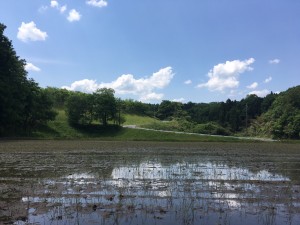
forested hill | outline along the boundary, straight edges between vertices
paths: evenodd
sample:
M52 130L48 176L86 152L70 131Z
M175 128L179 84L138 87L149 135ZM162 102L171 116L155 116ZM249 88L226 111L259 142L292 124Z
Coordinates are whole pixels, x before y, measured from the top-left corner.
M269 110L253 121L249 130L250 134L260 136L272 136L276 138L283 138L300 139L300 86L295 87L291 88L284 92L281 92L276 98L272 104Z
M24 67L26 62L18 57L9 39L4 35L5 25L0 24L0 137L7 136L18 136L29 135L33 132L49 125L49 121L54 120L58 112L66 112L68 124L74 127L96 126L107 127L113 124L120 126L125 120L124 115L133 114L155 118L157 122L146 125L150 128L182 131L209 134L233 135L234 134L296 139L300 139L300 86L296 86L278 94L272 92L263 98L253 95L249 95L239 101L229 99L225 102L197 103L190 102L186 103L174 102L165 100L158 104L152 104L131 100L122 100L114 96L114 90L105 88L98 90L94 93L89 94L50 87L41 89L34 80L27 78L27 73Z

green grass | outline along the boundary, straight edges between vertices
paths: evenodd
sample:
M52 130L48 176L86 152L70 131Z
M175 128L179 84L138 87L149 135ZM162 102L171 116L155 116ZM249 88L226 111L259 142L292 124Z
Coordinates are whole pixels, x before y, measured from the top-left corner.
M159 120L157 120L157 119L145 116L141 116L137 115L126 114L125 117L126 121L125 121L124 125L134 125L141 126L149 124L156 122L159 122Z
M53 121L48 122L48 126L42 127L36 132L33 133L34 137L45 138L67 138L65 139L72 138L82 138L86 137L83 133L79 132L78 131L78 130L72 127L68 124L66 115L64 110L58 110L58 115L57 115L55 120Z
M169 133L157 131L146 130L142 130L126 128L122 128L122 130L119 134L115 136L115 140L139 141L174 141L196 142L245 142L244 140L240 140L235 138L223 137L208 136L204 135L203 136L197 135L185 134Z
M28 139L69 140L90 140L88 139L106 141L153 141L157 142L161 141L180 142L260 142L256 140L244 140L233 137L212 136L206 135L186 134L182 134L165 132L149 130L145 130L125 128L113 125L106 127L100 126L95 123L89 126L73 127L68 124L66 115L64 110L57 110L58 114L55 120L50 122L45 126L40 127L37 131L33 132L30 136L24 135L26 136L20 135L16 137L8 137L6 138L19 139ZM150 128L158 130L176 130L178 124L173 121L171 122L162 122L153 118L127 114L125 115L126 121L123 125L136 125L142 127ZM300 144L300 140L281 140L281 142L296 144Z
M93 124L88 126L72 127L68 124L66 115L63 110L59 110L55 121L49 122L47 126L42 127L37 131L33 133L33 138L42 139L92 139L112 141L167 141L204 142L239 142L243 141L233 138L225 137L221 137L205 136L186 134L180 134L163 132L148 130L142 130L126 128L110 125L112 126L105 127L98 125ZM127 122L124 124L133 125L144 125L152 122L157 120L149 117L144 117L133 115L126 115Z

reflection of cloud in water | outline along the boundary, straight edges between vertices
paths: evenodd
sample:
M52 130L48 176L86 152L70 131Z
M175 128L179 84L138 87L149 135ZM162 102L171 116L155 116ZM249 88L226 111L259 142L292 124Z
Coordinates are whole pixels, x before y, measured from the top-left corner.
M136 166L116 167L112 172L112 178L115 179L119 179L119 178L131 180L138 179L167 179L176 179L180 178L189 179L195 179L218 180L243 180L276 181L286 181L290 179L277 174L272 174L266 170L262 170L256 173L254 173L245 168L230 167L226 165L219 165L211 163L212 162L195 164L181 163L173 164L167 167L165 167L159 163L148 163L144 162Z
M266 194L270 189L264 187L264 181L275 184L275 188L282 181L288 181L288 178L262 170L256 173L252 172L248 169L228 166L224 163L175 163L167 166L157 162L150 161L130 166L120 166L113 169L110 178L103 179L97 174L84 172L66 175L56 180L46 179L41 184L41 189L35 189L35 195L22 197L23 205L35 204L30 209L29 221L41 222L39 224L51 224L54 220L58 225L65 224L74 224L78 221L82 224L88 224L86 218L91 221L107 220L111 222L117 216L121 224L134 224L127 221L127 216L134 212L137 216L132 218L139 224L145 224L140 218L154 218L154 222L150 220L146 224L159 224L155 218L170 220L170 224L183 224L177 219L195 218L195 224L201 223L203 218L207 219L205 224L216 224L220 218L226 220L227 216L231 217L231 224L236 225L249 218L255 218L262 213L267 216L274 214L273 201ZM281 213L285 209L283 205L276 204L278 216L285 216ZM63 215L70 215L70 212L79 216L68 217ZM285 190L286 186L280 186L279 191ZM18 221L17 225L26 225L22 221ZM256 221L249 224L263 224ZM41 209L45 209L40 214L36 213ZM64 218L66 222L57 218ZM200 217L194 217L197 213ZM210 219L215 222L209 223ZM265 209L272 209L272 212ZM254 202L259 199L258 203Z
M128 166L118 167L113 170L112 173L113 184L120 187L131 187L145 185L148 180L152 190L157 190L156 195L158 196L165 197L172 196L172 182L182 186L186 185L189 180L193 181L196 189L190 189L193 190L197 190L197 183L201 182L203 187L203 182L207 185L206 190L212 189L211 193L205 192L206 198L210 193L210 197L218 199L226 203L230 208L237 208L241 207L240 201L241 195L240 190L249 191L253 191L257 190L258 186L243 182L233 185L227 182L238 180L241 181L287 181L290 179L277 174L272 174L266 170L262 170L256 173L252 172L248 169L244 168L232 167L223 164L215 164L210 162L197 164L179 163L173 164L169 166L164 166L159 163L144 162L136 166ZM181 189L177 186L175 192ZM198 185L200 189L201 185ZM164 189L163 187L169 187Z

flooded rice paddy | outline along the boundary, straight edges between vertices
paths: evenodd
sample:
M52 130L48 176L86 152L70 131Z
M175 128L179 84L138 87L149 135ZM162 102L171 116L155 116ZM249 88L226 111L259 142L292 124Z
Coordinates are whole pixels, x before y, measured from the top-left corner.
M265 143L159 143L133 142L67 141L8 141L0 143L0 224L34 225L63 224L162 224L202 224L211 225L226 224L230 225L247 224L300 224L300 146L295 144Z

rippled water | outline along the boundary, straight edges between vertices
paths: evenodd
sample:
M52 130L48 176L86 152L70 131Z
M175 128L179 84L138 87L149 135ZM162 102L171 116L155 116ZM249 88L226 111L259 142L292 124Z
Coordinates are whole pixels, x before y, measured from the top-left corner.
M254 151L250 154L245 150L228 147L215 150L216 146L204 147L193 145L187 148L172 146L140 146L141 150L133 148L129 145L105 150L84 150L60 151L61 156L56 159L48 159L52 156L47 152L47 158L41 159L44 151L28 153L25 156L33 159L25 164L22 160L16 165L16 158L24 158L24 154L7 153L7 159L2 168L1 184L3 196L0 200L0 224L12 222L19 225L32 224L208 224L299 224L300 218L300 210L299 177L297 177L300 153L286 150L285 154L272 150ZM11 172L10 176L4 176L4 171Z

